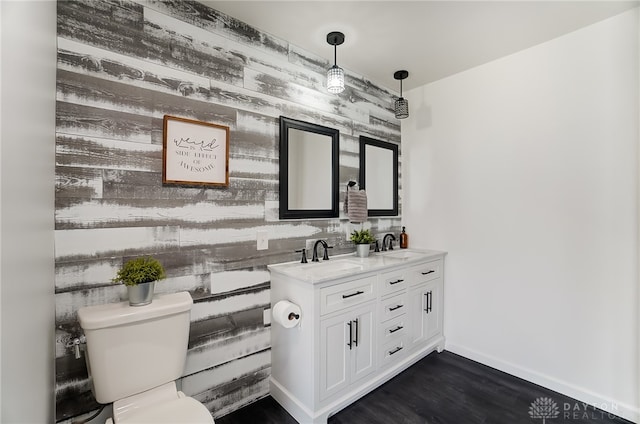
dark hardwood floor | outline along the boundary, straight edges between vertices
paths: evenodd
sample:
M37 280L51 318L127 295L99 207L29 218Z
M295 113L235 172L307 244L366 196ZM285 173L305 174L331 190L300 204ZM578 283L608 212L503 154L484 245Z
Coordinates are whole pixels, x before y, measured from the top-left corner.
M328 419L329 424L521 424L543 423L542 415L546 417L545 424L632 424L606 411L584 406L581 402L446 351L440 354L434 352L388 382ZM295 424L295 420L270 396L229 415L216 419L216 424L264 423ZM549 412L530 415L530 408L542 398L551 398Z

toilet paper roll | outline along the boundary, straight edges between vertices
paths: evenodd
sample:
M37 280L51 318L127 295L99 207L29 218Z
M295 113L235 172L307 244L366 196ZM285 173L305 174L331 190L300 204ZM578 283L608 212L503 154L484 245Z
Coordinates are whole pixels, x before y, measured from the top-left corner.
M275 322L281 325L285 328L291 328L295 327L299 323L301 316L301 310L299 306L286 300L281 300L274 305L272 314Z

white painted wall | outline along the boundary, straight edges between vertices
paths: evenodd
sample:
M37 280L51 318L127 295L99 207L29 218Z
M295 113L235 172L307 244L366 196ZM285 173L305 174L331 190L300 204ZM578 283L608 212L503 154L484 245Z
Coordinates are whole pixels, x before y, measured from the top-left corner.
M412 115L402 123L403 157L404 216L413 246L447 250L445 288L445 328L447 349L600 407L612 409L619 415L638 421L638 210L639 70L638 8L527 50L407 92Z
M1 404L0 423L44 423L53 421L54 357L54 262L53 258L55 131L56 3L49 1L0 1L1 29L1 134L0 155L1 257L0 278L1 300Z

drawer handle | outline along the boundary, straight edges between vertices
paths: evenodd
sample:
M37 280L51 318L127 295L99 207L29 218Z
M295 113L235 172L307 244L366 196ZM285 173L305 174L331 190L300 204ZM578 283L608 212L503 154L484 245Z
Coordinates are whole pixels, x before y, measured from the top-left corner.
M398 352L404 348L401 346L397 346L399 347L395 347L397 348L393 350L388 352L389 356L390 356Z
M396 305L395 307L391 307L387 309L390 311L394 311L398 309L403 307L405 305L400 304L402 305Z
M396 328L388 330L390 332L388 333L393 333L400 330L404 328L403 326L397 326Z
M435 272L435 270L430 270L426 272L421 272L422 275L427 275Z
M343 300L344 299L349 298L358 295L365 293L362 291L357 291L357 292L350 294L346 295L342 295Z
M398 283L400 283L404 281L403 279L399 279L395 281L390 281L389 283L390 285L394 285Z

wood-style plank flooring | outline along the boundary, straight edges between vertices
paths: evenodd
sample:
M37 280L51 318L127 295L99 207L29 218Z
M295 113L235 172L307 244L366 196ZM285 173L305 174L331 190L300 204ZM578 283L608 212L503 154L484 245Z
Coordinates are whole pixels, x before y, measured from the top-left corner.
M434 352L388 382L328 419L329 424L521 424L543 423L542 417L533 417L529 415L531 405L541 398L550 398L557 408L558 414L554 417L547 416L544 424L632 424L608 412L617 407L609 406L609 411L599 410L568 397L446 351L440 354ZM233 413L215 420L217 424L242 424L251 423L296 424L295 420L270 396Z

